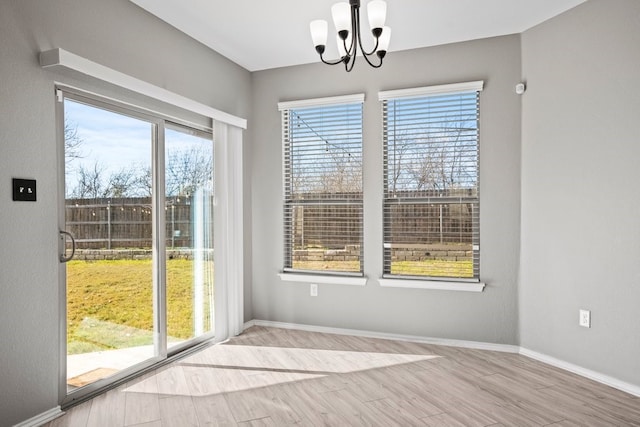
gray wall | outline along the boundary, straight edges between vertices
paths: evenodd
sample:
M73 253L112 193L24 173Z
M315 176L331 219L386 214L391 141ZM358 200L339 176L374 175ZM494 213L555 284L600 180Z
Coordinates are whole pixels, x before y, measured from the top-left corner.
M640 133L637 128L640 109L640 91L638 84L640 65L640 3L636 0L590 0L584 4L522 34L523 74L529 88L523 98L522 179L522 230L520 296L521 342L522 346L640 386L640 322L638 316L640 297L640 167ZM578 310L591 309L592 329L585 329L578 326Z
M256 319L414 335L513 344L518 343L517 288L517 268L519 256L520 184L520 99L514 92L514 85L520 80L520 38L516 35L404 52L390 53L382 69L372 70L361 60L349 75L339 65L332 68L321 63L252 73L254 103L251 142L252 160L253 312ZM488 285L483 293L472 293L390 288L381 288L377 280L382 272L382 169L381 110L377 91L470 81L485 80L485 89L481 95L481 276ZM319 297L309 297L309 284L284 282L277 277L283 266L282 211L282 150L280 120L277 103L281 101L361 93L366 93L364 108L364 240L365 274L370 278L366 287L339 285L319 285Z
M145 106L162 109L196 121L204 120L86 78L65 76L41 69L38 64L38 52L60 47L110 67L238 116L250 117L250 73L168 26L126 0L63 0L49 1L27 0L1 0L0 5L0 223L12 225L1 230L0 249L0 426L12 425L55 407L58 403L59 338L58 333L59 307L57 245L58 214L55 109L53 92L54 80L113 96ZM11 177L37 179L38 202L13 202L11 198Z
M640 295L640 239L637 159L640 152L635 124L640 107L640 94L635 85L640 67L640 4L635 0L592 0L523 34L390 54L383 69L371 70L360 61L353 73L319 64L256 72L252 74L167 26L126 0L56 0L2 0L0 6L0 223L12 225L3 229L0 248L0 427L24 420L58 405L58 345L57 178L53 85L58 81L197 120L202 119L89 79L42 70L37 61L38 52L59 46L118 70L249 120L245 151L245 207L251 212L246 217L245 319L258 319L425 336L515 344L640 385L640 323L634 320ZM456 292L381 288L377 281L382 271L382 146L378 91L485 79L481 102L481 276L488 286L480 295ZM281 282L277 275L282 267L282 201L280 119L276 104L280 101L356 93L366 92L364 109L365 273L370 279L366 287L321 285L319 297L310 298L308 284ZM10 186L12 176L38 179L37 203L11 202ZM578 308L592 309L593 327L587 330L577 326ZM515 95L512 87L524 77L529 87L523 98Z

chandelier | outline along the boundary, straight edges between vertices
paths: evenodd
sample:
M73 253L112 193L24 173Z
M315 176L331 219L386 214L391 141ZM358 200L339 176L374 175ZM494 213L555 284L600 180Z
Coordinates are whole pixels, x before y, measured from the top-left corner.
M335 61L326 61L323 56L327 41L328 25L326 20L315 20L310 23L310 29L313 42L322 62L329 65L335 65L343 63L347 72L351 71L355 63L358 46L367 63L376 69L381 66L389 45L391 29L384 26L386 15L386 2L381 0L370 1L367 6L369 26L375 39L375 46L369 53L363 48L360 27L360 0L349 0L349 2L340 2L333 5L331 9L334 23L337 33L336 38L340 59ZM373 62L368 58L374 55L379 59Z

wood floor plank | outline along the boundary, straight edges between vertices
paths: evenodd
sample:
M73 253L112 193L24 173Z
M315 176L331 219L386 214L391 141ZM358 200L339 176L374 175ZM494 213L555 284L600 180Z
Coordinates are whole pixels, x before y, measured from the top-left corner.
M225 396L228 406L234 418L238 423L257 419L269 417L268 405L265 403L270 399L258 390L246 390L244 391L230 393L226 393Z
M393 396L393 392L385 383L385 381L379 381L371 375L369 371L362 372L356 372L349 375L350 381L346 388L352 395L362 402L368 402L388 398Z
M329 410L336 414L339 414L346 419L349 425L362 426L391 426L398 425L390 414L385 413L374 406L368 405L360 401L348 390L339 390L323 393L319 396Z
M562 420L552 424L549 424L548 427L583 427L584 425L585 424L580 424L573 421L566 420Z
M397 402L390 398L382 399L366 402L366 405L376 408L379 411L391 417L397 425L410 426L421 426L425 424L419 419L421 418L416 416L417 411L413 410L407 410L407 407L397 403ZM414 407L409 409L415 409Z
M491 408L484 404L480 405L473 404L473 402L458 400L455 404L448 408L447 414L452 418L468 427L483 427L493 425L499 422L497 421Z
M196 427L200 426L191 396L177 395L167 396L160 399L160 407L162 426L171 426Z
M126 427L163 427L163 425L161 421L153 421L151 422L150 422L128 426Z
M159 399L158 394L137 393L127 392L125 399L125 412L124 425L128 426L162 420L161 419Z
M125 393L125 418L124 420L125 426L130 426L160 421L161 419L159 400L159 392L156 374L154 372L131 382L127 383L124 389Z
M113 426L124 426L126 393L121 388L116 388L98 396L93 399L89 416L87 422L87 427L102 427L106 425Z
M165 426L376 426L516 426L521 427L640 426L640 398L517 354L285 329L253 327L224 344L211 346L68 410L65 415L45 427L126 426L152 427Z
M323 426L339 426L348 425L346 418L341 415L334 412L319 398L320 393L315 390L313 383L305 382L303 383L292 383L284 384L278 387L278 396L284 401L288 403L290 407L295 408L296 414L300 417L301 421L300 425Z
M86 427L91 409L92 401L88 401L74 407L73 410L68 412L64 415L47 424L47 427Z
M259 419L246 421L238 424L241 426L246 427L276 427L279 425L275 423L271 417L265 417Z
M385 399L410 414L416 418L422 418L443 413L443 409L436 406L430 401L426 399L424 390L420 390L420 385L414 388L411 385L415 378L410 371L403 368L393 367L380 370L375 370L369 373L375 380L385 384L390 391L392 395ZM393 377L394 381L388 379Z
M197 396L192 398L198 421L200 426L217 427L235 427L237 424L229 408L224 395L220 394L212 394L214 395Z
M181 363L182 368L189 393L192 397L200 397L221 394L223 391L216 375L216 369L204 364L187 364Z
M443 413L424 418L421 420L425 426L434 427L444 427L442 426L451 427L467 427L463 423L457 420L450 415L451 414Z
M568 389L562 385L540 390L537 392L547 397L555 406L564 408L564 413L566 421L572 421L580 423L584 425L617 425L640 426L640 402L633 399L629 400L630 404L622 409L612 400L604 398L602 402L597 399L586 397L579 392L583 389Z
M295 401L293 402L283 399L279 396L272 396L270 402L268 402L268 410L270 417L277 426L294 425L304 425L306 423L306 419L300 415L295 407ZM276 391L280 387L274 387L271 391Z
M162 398L166 397L181 396L190 396L190 392L186 380L182 367L182 366L175 364L158 370L156 375L158 388L158 391Z

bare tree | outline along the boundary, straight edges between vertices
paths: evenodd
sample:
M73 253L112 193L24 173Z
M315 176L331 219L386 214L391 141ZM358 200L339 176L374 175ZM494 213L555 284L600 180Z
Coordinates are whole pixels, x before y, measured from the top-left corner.
M388 166L387 177L388 186L390 187L392 194L394 194L398 191L401 181L403 169L402 167L406 153L408 152L411 146L412 138L408 136L406 131L399 135L395 135L388 150L387 157Z
M136 175L136 170L133 166L129 168L123 168L117 172L111 174L109 177L102 197L110 197L115 198L130 197L135 195L137 189L136 182L138 181Z
M75 198L99 198L112 197L116 198L129 197L151 197L153 184L151 167L140 168L136 166L124 167L117 171L107 175L106 167L96 160L92 166L79 165L75 174L75 187L71 190L70 195ZM199 187L212 188L213 174L213 167L211 155L204 150L193 150L178 152L170 158L166 168L166 187L168 196L191 196Z
M199 188L212 188L213 178L213 159L210 151L202 147L170 153L166 168L166 194L169 196L190 196Z
M469 133L477 132L475 128L462 121L454 123L449 123L447 127L436 131L430 128L425 128L423 132L417 132L410 136L405 135L394 139L393 146L390 150L389 157L394 156L393 160L388 159L393 168L390 172L390 177L393 181L393 191L400 190L413 190L422 191L426 190L445 191L451 189L475 185L476 166L468 161L472 150L476 149L476 141L472 138L468 138Z
M352 156L350 152L340 148L340 150L331 150L326 154L331 157L331 161L326 163L326 169L321 173L318 191L326 193L331 193L350 194L358 196L362 193L362 160L360 156Z
M137 190L139 194L143 197L151 197L153 188L152 171L151 166L143 168L139 174L135 177L133 185Z
M82 199L103 197L106 189L105 185L103 183L103 177L105 169L97 160L92 168L88 168L83 165L80 165L76 173L76 186L71 193L72 197Z
M68 168L70 164L74 159L83 158L81 147L84 141L78 133L77 125L73 124L65 117L64 122L64 142L65 164Z

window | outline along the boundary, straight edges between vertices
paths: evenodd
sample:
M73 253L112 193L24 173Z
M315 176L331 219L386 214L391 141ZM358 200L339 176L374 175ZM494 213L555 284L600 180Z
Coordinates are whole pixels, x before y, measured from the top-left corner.
M350 96L280 103L279 108L282 112L284 166L284 272L321 273L363 276L362 251L363 204L362 187L362 109L363 95Z
M67 362L61 373L67 387L69 401L84 396L182 350L214 337L214 283L213 236L214 144L212 130L195 124L175 123L160 114L68 88L59 88L57 92L61 156L60 171L65 177L61 181L64 234L73 238L66 241L63 253L66 257L62 276L66 335L60 345Z
M40 54L41 66L58 70L65 76L78 72L109 84L115 98L105 98L70 88L56 87L57 142L59 147L59 211L60 302L64 332L60 335L60 358L64 363L60 367L60 391L69 383L68 394L59 401L63 405L86 398L187 348L209 339L219 342L243 331L243 258L242 135L246 120L210 107L60 49L54 49ZM170 104L184 111L189 118L185 120L114 100L122 90L163 111ZM92 305L69 285L69 280L80 286L91 288ZM84 260L73 239L74 232L85 235L74 240L85 245ZM89 363L76 363L69 358L86 359L81 353L93 353ZM116 352L125 358L114 365L110 362ZM107 292L122 294L127 298L107 298ZM70 317L81 312L91 312L86 316ZM77 293L75 303L66 294ZM72 198L88 201L69 203ZM215 270L213 266L213 244L215 248ZM77 368L74 374L67 365ZM94 249L102 253L87 253Z
M384 276L399 278L423 278L439 280L479 281L479 93L482 89L482 81L461 84L383 92L379 93L383 108L384 182L383 224L384 244Z

